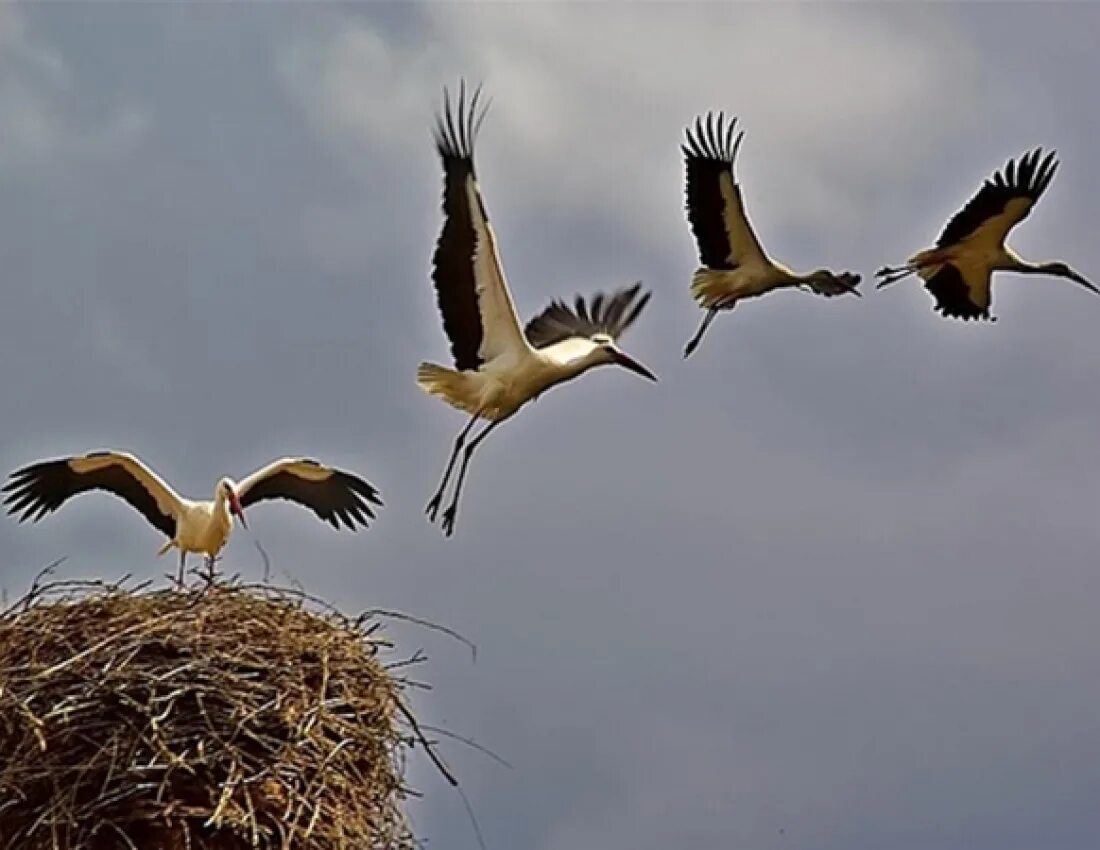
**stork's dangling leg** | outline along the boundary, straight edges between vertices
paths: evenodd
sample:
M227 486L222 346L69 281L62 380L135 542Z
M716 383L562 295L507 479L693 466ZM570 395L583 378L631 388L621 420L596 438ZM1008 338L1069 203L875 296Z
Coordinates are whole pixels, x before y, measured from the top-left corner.
M184 584L185 572L186 551L181 548L180 551L178 582L179 587L182 588Z
M880 289L888 285L903 279L917 272L917 269L912 266L907 265L899 267L891 267L885 266L876 272L876 276L881 278L875 289Z
M438 489L426 507L426 512L430 520L434 522L436 518L444 493L447 484L449 480L459 453L464 445L465 440L478 418L475 413L456 438L453 445L453 449Z
M206 571L203 577L207 581L208 585L213 585L216 577L216 557L213 555L207 555L204 561L204 565Z
M690 339L685 348L683 356L686 359L693 353L700 343L702 339L721 307L719 305L709 308L699 327L694 336ZM734 302L730 302L729 308L732 308Z
M504 420L492 420L484 430L478 434L465 450L460 468L451 503L443 515L442 527L446 536L451 536L454 527L459 499L469 463L474 452L478 446L496 426Z

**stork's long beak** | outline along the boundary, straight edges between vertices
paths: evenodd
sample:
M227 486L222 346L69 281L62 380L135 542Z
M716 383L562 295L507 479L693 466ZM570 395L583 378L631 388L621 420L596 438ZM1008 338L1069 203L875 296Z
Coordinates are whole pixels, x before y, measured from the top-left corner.
M230 493L229 499L232 512L240 521L243 527L248 528L247 523L244 516L243 507L236 493Z
M614 362L652 381L657 382L657 376L646 367L620 350L616 349L613 356Z
M1100 290L1088 280L1079 274L1071 270L1069 271L1069 277L1073 280L1096 294L1100 295Z

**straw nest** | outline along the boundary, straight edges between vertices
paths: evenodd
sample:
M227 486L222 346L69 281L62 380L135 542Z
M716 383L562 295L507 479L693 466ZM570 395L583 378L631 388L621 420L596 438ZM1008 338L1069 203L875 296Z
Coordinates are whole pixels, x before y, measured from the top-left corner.
M147 850L267 848L305 850L415 847L402 810L404 755L420 731L402 700L402 686L380 658L390 646L377 634L378 624L366 615L351 621L298 592L264 587L215 586L191 590L131 590L99 584L57 583L38 587L0 615L0 847L4 850Z

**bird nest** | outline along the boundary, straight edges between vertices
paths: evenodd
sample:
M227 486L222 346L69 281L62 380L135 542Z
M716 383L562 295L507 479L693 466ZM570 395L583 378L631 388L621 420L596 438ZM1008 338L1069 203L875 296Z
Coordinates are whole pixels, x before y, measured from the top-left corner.
M415 847L401 806L408 793L402 779L407 748L424 739L402 700L403 686L379 657L392 647L378 635L378 622L366 615L352 621L296 591L223 585L177 592L79 583L37 585L22 601L0 613L0 847L4 850L234 850L247 847L306 850Z

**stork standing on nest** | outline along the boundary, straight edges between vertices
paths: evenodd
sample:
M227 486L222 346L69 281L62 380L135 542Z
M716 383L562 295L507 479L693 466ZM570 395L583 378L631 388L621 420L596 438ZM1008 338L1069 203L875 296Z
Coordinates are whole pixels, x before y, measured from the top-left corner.
M902 266L881 268L878 273L878 289L916 273L936 301L935 309L946 317L996 321L990 314L992 272L1011 271L1027 274L1045 274L1069 279L1098 294L1100 290L1062 261L1038 263L1026 261L1005 244L1008 233L1026 217L1052 181L1059 164L1053 151L1043 157L1041 147L1024 154L1018 161L1009 160L1003 169L987 179L976 194L947 224L934 247L917 253Z
M20 522L28 520L36 522L59 508L67 499L89 490L103 490L123 498L169 539L157 554L162 555L174 547L180 551L179 580L182 585L187 552L204 553L212 575L215 559L228 540L235 515L246 528L244 508L266 499L284 499L301 504L338 529L342 523L352 530L375 517L374 508L382 504L376 488L353 474L321 465L314 460L286 458L272 462L238 483L227 477L218 481L213 501L193 501L180 496L148 466L131 454L113 451L99 451L84 455L38 462L13 472L0 493L6 494L3 503Z
M521 328L497 252L496 241L476 179L473 157L474 141L487 107L480 108L480 86L468 99L463 82L454 108L445 90L444 108L435 125L435 143L445 174L443 201L444 222L433 260L433 278L445 330L450 340L456 369L425 362L418 367L418 386L471 416L457 438L438 489L426 507L429 518L434 523L459 454L465 448L451 502L443 514L442 527L447 537L453 533L459 498L472 454L494 428L548 389L604 364L620 365L655 382L654 373L619 349L616 339L634 322L651 296L641 293L640 283L606 296L598 293L589 303L578 295L573 309L557 301ZM488 423L467 446L465 440L479 419Z
M705 118L697 117L693 128L688 128L682 151L685 158L687 215L696 240L701 265L694 274L691 286L693 298L707 311L696 333L685 347L684 358L694 352L719 311L732 309L740 299L758 296L776 289L798 287L828 297L850 292L858 296L859 275L849 272L836 274L827 269L819 269L806 274L799 274L768 257L756 236L746 214L739 185L734 174L734 164L744 133L736 131L737 117L727 120L723 114L708 113Z

